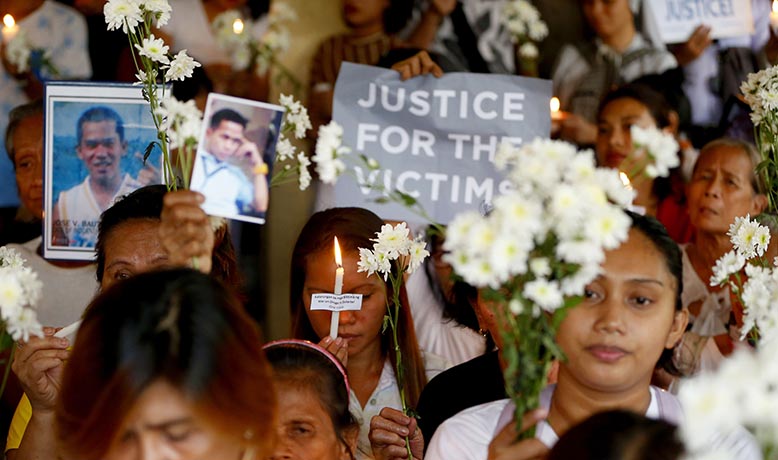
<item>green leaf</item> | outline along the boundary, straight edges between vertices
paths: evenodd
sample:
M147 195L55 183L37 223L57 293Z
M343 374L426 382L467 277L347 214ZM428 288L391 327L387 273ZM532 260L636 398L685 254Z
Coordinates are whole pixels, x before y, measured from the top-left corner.
M381 332L382 334L385 333L385 332L389 326L390 319L388 315L384 315L383 320L382 328Z
M153 150L155 145L159 145L157 141L152 141L147 145L144 153L143 158L144 166L151 153Z

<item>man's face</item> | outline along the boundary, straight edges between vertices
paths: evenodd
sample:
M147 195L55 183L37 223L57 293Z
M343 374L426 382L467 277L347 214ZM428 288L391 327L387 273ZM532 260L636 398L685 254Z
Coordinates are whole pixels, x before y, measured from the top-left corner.
M207 151L221 161L225 161L232 157L237 151L244 141L244 129L241 124L232 121L222 120L216 128L208 128L207 132L208 142Z
M43 173L42 169L43 149L43 117L41 113L24 119L17 125L12 138L14 153L14 161L16 180L21 201L24 206L36 216L42 217L42 179Z
M121 158L124 154L126 149L126 143L122 142L116 130L116 122L112 120L93 122L84 122L82 128L82 137L77 148L78 157L84 162L92 179L102 182L109 182L120 179L121 175L120 166Z

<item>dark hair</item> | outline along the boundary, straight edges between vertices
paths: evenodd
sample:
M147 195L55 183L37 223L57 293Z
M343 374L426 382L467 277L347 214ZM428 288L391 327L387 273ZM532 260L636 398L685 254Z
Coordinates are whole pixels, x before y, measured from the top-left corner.
M677 117L677 113L662 94L646 84L638 83L629 83L607 93L601 101L597 113L599 122L599 117L607 106L614 101L624 99L631 99L643 105L656 122L659 129L663 129L671 126L673 122L673 117ZM684 182L681 175L679 166L671 170L669 177L657 177L653 182L652 193L659 201L671 195L675 197L677 203L685 202L684 189Z
M246 447L264 448L265 440L272 436L275 400L270 371L261 349L261 336L257 326L246 313L233 293L213 278L189 269L178 269L141 274L112 286L95 298L87 310L62 378L62 386L56 410L56 425L61 447L72 458L95 460L102 458L116 439L125 418L150 384L163 381L178 389L193 404L194 409L211 429Z
M308 257L321 251L331 251L334 237L337 235L342 251L358 251L358 248L372 248L374 239L384 223L377 215L366 209L352 207L348 208L333 208L315 213L303 227L293 250L290 279L290 303L294 337L316 342L320 339L315 332L309 320L303 300L303 290L305 283ZM423 362L416 337L405 286L400 289L401 306L399 310L398 340L404 362L406 395L410 405L414 407L427 380ZM384 355L388 354L394 367L396 354L387 352L395 347L390 334L381 334L381 349ZM389 280L386 286L388 296L392 286ZM393 263L392 269L396 274L397 266Z
M677 435L675 426L663 420L653 419L626 410L612 410L596 414L568 430L556 443L549 454L548 460L566 460L572 458L583 460L676 460L681 458L684 452L684 447Z
M724 147L738 149L748 157L752 165L751 172L751 178L750 183L755 194L760 194L765 193L766 189L762 175L756 172L756 168L762 161L762 157L754 145L750 142L734 138L724 137L709 142L700 149L698 157L693 169L695 172L700 158L705 154L713 150Z
M389 6L383 11L383 23L385 34L395 34L401 31L406 25L408 21L412 16L414 3L412 0L389 0Z
M166 185L150 185L138 189L116 201L112 206L102 213L98 227L97 241L95 247L96 257L96 276L98 283L102 282L105 268L106 242L109 236L114 229L123 223L134 220L146 220L159 221L161 217L164 196L167 192ZM212 258L212 270L211 275L233 288L237 289L241 286L242 282L237 266L235 250L229 233L225 225L215 231L215 240Z
M34 100L35 101L18 106L11 110L9 114L9 120L5 135L5 144L6 152L15 169L15 148L13 142L13 137L18 126L24 119L43 114L43 103L41 99Z
M662 256L669 272L676 281L675 291L675 310L680 312L683 308L681 295L683 291L683 267L681 251L678 245L669 235L664 225L653 217L639 214L630 211L626 211L632 221L631 228L640 232L649 239ZM673 349L664 349L656 366L663 369L672 375L677 376L681 374L673 362Z
M349 430L359 429L357 423L349 410L349 393L345 377L333 360L337 359L326 351L312 344L308 346L297 343L278 343L265 346L265 354L271 366L277 383L277 389L281 392L290 385L297 387L303 387L316 393L320 403L330 417L337 438L347 449L353 460L353 454L344 434Z
M106 121L114 121L115 123L116 133L118 134L120 141L124 142L125 136L123 121L119 114L112 108L105 106L96 106L88 109L82 113L77 122L77 136L78 144L80 145L83 135L83 125L87 122L92 122L94 123Z
M173 96L180 101L187 101L194 98L202 91L209 93L213 91L213 83L205 71L202 67L195 67L192 72L192 77L179 81L174 81L172 87Z
M246 125L247 127L248 120L235 110L227 108L219 110L212 115L209 126L212 130L218 128L222 121L234 122L241 125L245 129Z

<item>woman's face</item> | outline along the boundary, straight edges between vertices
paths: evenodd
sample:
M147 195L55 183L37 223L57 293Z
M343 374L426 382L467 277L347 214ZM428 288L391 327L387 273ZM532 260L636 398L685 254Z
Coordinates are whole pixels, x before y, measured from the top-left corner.
M343 0L343 9L344 19L347 25L352 28L362 27L369 25L382 23L384 10L389 7L389 0Z
M634 22L633 15L630 9L628 0L582 0L583 13L589 25L600 38L606 41L613 36L621 32L623 28L628 26Z
M220 436L207 427L193 409L192 405L176 388L164 381L157 381L149 386L140 396L121 427L116 440L104 460L154 460L172 459L181 460L240 459L241 451L234 441Z
M657 123L644 104L632 98L625 98L612 101L604 107L598 117L598 129L596 141L596 152L598 164L602 166L621 170L629 175L641 171L646 158L644 150L632 151L631 129L633 125L642 128L656 127Z
M644 234L632 228L629 239L618 248L607 253L601 275L586 288L585 298L581 304L570 310L558 329L557 340L568 359L560 365L559 379L567 378L584 388L601 392L615 392L626 391L640 385L648 385L657 362L664 349L673 347L684 331L687 319L686 311L675 311L675 305L677 280L669 272L662 254Z
M342 293L362 294L362 308L357 311L341 311L339 317L338 336L347 341L349 358L365 353L380 353L380 341L383 318L386 313L386 291L383 280L375 275L369 277L363 272L357 272L358 253L354 251L343 251L343 259L344 275ZM311 311L311 295L321 293L333 293L336 267L333 253L329 251L320 251L307 257L305 285L303 287L303 300L306 311L313 328L320 339L328 335L330 330L331 312L319 310Z
M281 379L276 384L278 403L278 419L276 423L276 429L277 435L275 449L270 460L350 460L349 451L346 445L338 439L331 418L323 406L319 397L311 386L292 381ZM351 451L354 452L356 441L356 432L345 435L351 444Z
M103 290L117 282L137 274L170 266L168 254L163 247L158 233L160 221L151 219L132 219L118 225L109 232L105 241L105 266L101 284Z
M738 147L728 146L721 146L706 151L698 158L691 180L687 187L687 205L691 223L697 229L704 232L725 234L736 217L743 217L747 214L754 216L762 212L766 205L766 197L756 194L752 186L754 167L747 153Z

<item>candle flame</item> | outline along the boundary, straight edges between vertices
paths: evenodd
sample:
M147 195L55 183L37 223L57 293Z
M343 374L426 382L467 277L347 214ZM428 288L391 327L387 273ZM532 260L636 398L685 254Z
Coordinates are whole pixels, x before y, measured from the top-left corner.
M772 5L772 12L774 13L778 13L778 0L773 0Z
M553 112L558 112L560 109L560 102L558 98L553 96L550 100L550 110Z
M3 22L4 26L10 28L15 26L15 20L11 14L5 14L3 17Z
M622 171L622 172L619 173L620 180L626 189L631 190L632 189L630 180L627 174Z
M242 20L240 19L235 19L233 23L233 30L235 34L240 34L243 32L244 28L244 24Z
M334 248L335 260L336 264L338 267L342 267L343 263L342 262L341 250L340 249L337 237L334 237Z

